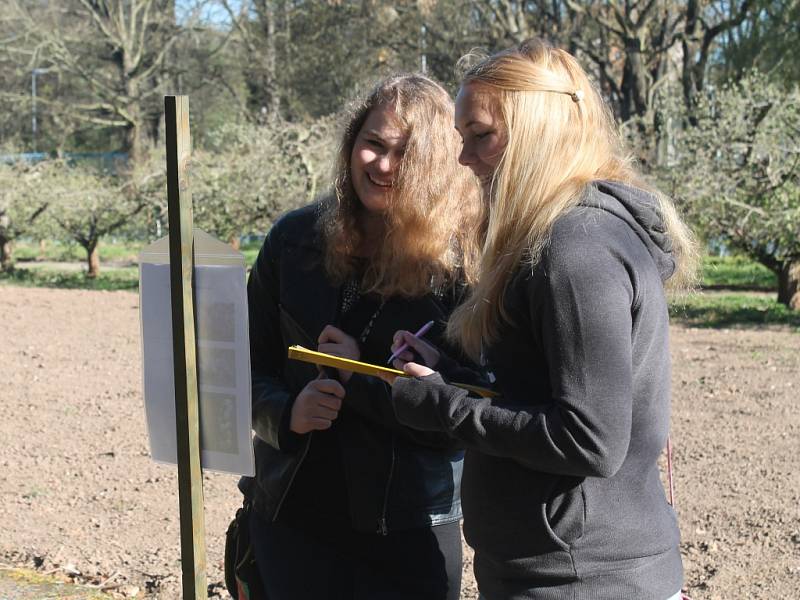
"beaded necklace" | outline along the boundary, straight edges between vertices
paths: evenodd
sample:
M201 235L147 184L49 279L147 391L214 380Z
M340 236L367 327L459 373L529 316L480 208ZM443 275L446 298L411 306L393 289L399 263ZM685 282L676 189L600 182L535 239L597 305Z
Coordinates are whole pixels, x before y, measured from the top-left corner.
M360 286L360 281L354 278L349 280L344 284L342 292L342 314L348 312L362 296ZM363 345L370 333L376 319L381 312L386 302L386 298L382 298L378 307L373 313L358 337L359 344Z

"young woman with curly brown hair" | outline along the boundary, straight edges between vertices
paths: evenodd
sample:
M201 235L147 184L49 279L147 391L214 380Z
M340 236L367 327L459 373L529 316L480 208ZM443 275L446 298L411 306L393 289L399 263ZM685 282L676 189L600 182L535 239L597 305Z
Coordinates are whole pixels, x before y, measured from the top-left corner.
M434 320L429 339L443 343L447 318L476 271L482 210L475 180L457 162L459 139L452 126L453 102L441 86L423 75L403 75L382 82L350 111L342 137L333 192L318 202L285 215L272 228L257 259L248 283L256 463L256 477L242 479L240 487L255 511L249 531L269 600L379 599L455 600L459 597L461 570L460 509L461 449L445 434L419 432L398 423L391 409L388 386L378 379L344 372L320 376L312 366L286 359L287 346L297 344L344 357L383 364L394 332L402 326L414 329Z

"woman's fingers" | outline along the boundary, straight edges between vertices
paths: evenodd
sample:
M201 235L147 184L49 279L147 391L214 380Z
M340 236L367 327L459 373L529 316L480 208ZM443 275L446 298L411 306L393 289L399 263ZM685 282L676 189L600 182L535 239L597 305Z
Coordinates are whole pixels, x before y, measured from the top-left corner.
M397 358L393 363L394 368L403 371L408 375L414 377L423 377L434 373L434 371L426 366L413 362L404 362Z
M403 365L403 370L409 375L415 377L422 377L430 375L434 373L434 371L426 366L422 365L412 362L408 362Z
M428 365L436 365L440 358L440 354L438 350L424 340L416 337L411 333L405 330L399 330L394 335L391 350L393 354L404 345L408 345L408 350L403 351L398 357L404 362L421 360Z
M336 419L338 415L338 409L334 410L321 404L316 407L316 409L310 417L312 419L321 419L325 420L332 421Z
M396 356L395 360L399 360L403 363L414 360L414 353L409 350L405 350Z
M317 350L320 352L352 360L360 360L360 349L356 340L339 329L331 325L327 325L321 333L318 339L319 344ZM341 381L346 383L350 378L352 373L345 370L339 370L338 374Z
M351 337L333 325L326 325L318 337L318 343L321 344L329 342L340 343Z
M357 352L353 349L343 344L333 343L324 343L319 345L317 351L320 352L353 360L357 360Z
M309 383L307 387L311 386L316 391L332 395L340 399L344 397L345 393L344 387L337 381L333 379L323 378L319 378Z
M309 431L314 430L325 430L329 429L332 425L333 420L319 417L313 417L309 422Z
M393 336L393 342L391 348L392 352L394 352L404 344L403 338L404 334L410 333L404 330L403 330L397 330Z
M297 433L302 434L315 430L328 429L337 417L342 405L342 399L346 393L340 383L334 380L321 378L309 382L298 395L293 404L290 417L290 430Z

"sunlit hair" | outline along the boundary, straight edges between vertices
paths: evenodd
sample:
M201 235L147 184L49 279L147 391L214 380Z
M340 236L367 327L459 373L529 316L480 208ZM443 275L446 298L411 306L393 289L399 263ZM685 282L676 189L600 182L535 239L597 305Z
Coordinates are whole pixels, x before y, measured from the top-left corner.
M407 141L384 217L385 230L379 250L367 260L367 267L361 282L362 289L384 295L420 296L446 285L460 275L469 283L474 281L480 254L481 225L485 220L479 190L474 179L457 161L460 145L459 137L453 126L454 105L446 90L429 78L418 74L394 76L380 83L364 98L354 104L347 118L335 167L334 192L323 200L322 230L326 244L325 266L328 274L336 282L341 283L357 274L357 250L365 238L358 219L364 209L353 188L350 169L351 156L356 138L371 110L383 106L392 107Z
M612 114L574 57L539 40L527 40L515 48L475 61L465 70L461 86L474 86L472 90L487 95L488 105L498 111L498 117L507 129L508 141L492 180L488 200L491 206L477 283L468 298L450 318L447 335L461 343L467 353L477 359L482 345L495 341L501 321L511 322L504 309L504 291L522 260L534 266L547 244L554 221L579 202L588 184L594 180L612 180L647 189L624 149ZM655 194L673 246L678 268L672 278L676 285L693 280L696 260L695 244L690 231L681 221L671 201L654 190L648 190Z

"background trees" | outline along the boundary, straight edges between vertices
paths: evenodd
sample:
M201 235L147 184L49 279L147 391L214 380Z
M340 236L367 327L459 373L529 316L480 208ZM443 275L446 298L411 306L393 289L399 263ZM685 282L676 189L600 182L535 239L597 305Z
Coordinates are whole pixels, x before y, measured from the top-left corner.
M800 94L796 88L788 91L759 72L752 72L738 82L726 84L717 92L702 99L695 112L696 126L683 130L677 138L677 164L663 170L661 179L672 183L673 194L682 200L690 217L708 237L745 253L777 274L779 285L778 301L800 310L800 196Z
M131 182L119 180L85 168L68 166L57 160L40 163L24 175L24 186L25 194L30 202L40 198L49 198L47 206L37 224L39 236L68 240L76 243L84 250L87 263L87 277L94 278L99 274L100 266L98 243L103 236L116 232L145 207L145 201L141 196L130 192Z
M12 244L16 239L32 232L37 220L48 206L49 201L35 194L31 194L28 180L31 176L25 168L19 166L15 167L0 164L0 270L7 270L11 268Z
M616 113L643 166L662 186L672 191L704 238L753 256L781 275L782 302L794 303L792 273L797 260L796 91L800 64L792 51L800 43L800 0L8 0L0 6L0 154L39 150L56 157L74 153L120 151L129 158L110 172L88 169L109 198L144 206L132 218L140 223L134 230L160 234L161 179L149 176L160 170L162 94L187 93L191 98L196 216L212 233L234 242L240 234L265 230L275 214L306 201L328 186L336 113L355 92L388 72L424 70L455 91L457 58L477 46L491 52L532 35L544 36L579 56ZM6 241L23 234L32 215L35 223L61 209L55 198L69 173L13 217L14 227L0 223ZM0 218L9 224L17 202L6 193ZM11 170L2 171L12 188L17 181Z

